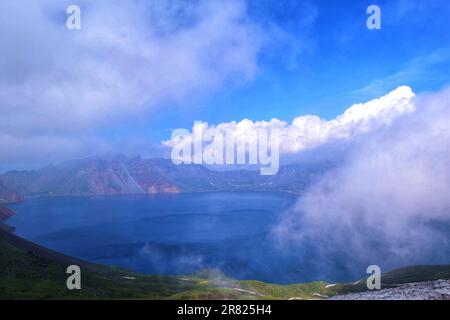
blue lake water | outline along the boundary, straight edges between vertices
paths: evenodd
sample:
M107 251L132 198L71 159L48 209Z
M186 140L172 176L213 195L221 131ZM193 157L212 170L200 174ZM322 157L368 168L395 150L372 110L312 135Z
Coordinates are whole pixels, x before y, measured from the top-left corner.
M112 197L79 197L32 198L23 203L10 206L17 214L7 222L15 227L18 235L42 245L63 253L97 263L114 265L149 274L188 274L207 268L219 268L229 276L239 279L251 279L281 283L292 283L317 280L338 281L350 281L364 275L366 264L356 265L349 269L342 259L346 259L343 253L345 249L336 249L335 257L326 257L327 262L318 254L314 244L289 249L280 247L270 234L280 217L296 202L296 196L280 193L241 192L237 193L207 193L151 196L143 195Z

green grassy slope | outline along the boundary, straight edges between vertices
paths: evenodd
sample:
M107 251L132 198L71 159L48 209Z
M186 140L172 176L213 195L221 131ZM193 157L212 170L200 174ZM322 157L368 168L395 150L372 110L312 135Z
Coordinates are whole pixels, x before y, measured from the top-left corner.
M208 270L189 276L151 276L143 275L117 268L92 264L59 254L39 246L3 231L0 231L0 299L320 299L332 295L365 290L365 280L356 285L350 284L339 284L331 286L323 282L317 282L284 286L256 281L236 281L227 277L218 270ZM450 279L450 266L418 266L397 270L386 274L382 277L384 285L391 286L402 283L441 279ZM76 264L82 268L82 290L69 291L66 287L66 280L68 276L66 273L67 265Z
M138 275L124 270L106 267L83 265L82 270L82 290L69 291L66 287L66 280L68 276L65 272L69 264L48 259L19 248L2 239L0 243L0 299L99 299L154 298L164 298L190 288L194 285L189 281L182 281L175 278ZM135 277L131 280L123 277Z

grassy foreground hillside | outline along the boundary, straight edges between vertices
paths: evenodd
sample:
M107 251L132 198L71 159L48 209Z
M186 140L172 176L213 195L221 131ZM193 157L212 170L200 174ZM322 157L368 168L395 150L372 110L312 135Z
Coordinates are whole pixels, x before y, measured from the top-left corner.
M31 243L7 232L0 231L0 299L321 299L338 294L361 291L365 290L365 280L355 284L340 284L332 285L322 282L288 285L284 286L254 281L236 281L227 277L217 270L208 270L189 276L150 276L138 274L117 268L92 264L63 255ZM383 286L390 287L409 282L442 279L450 279L450 266L419 266L397 270L383 275ZM73 264L79 265L82 270L82 290L69 291L66 287L67 267Z

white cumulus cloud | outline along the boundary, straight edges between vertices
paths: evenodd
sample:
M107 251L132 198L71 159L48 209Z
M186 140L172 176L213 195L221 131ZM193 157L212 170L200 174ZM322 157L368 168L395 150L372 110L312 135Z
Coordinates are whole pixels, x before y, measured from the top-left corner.
M281 152L285 154L296 154L338 140L346 140L390 124L397 118L415 110L414 99L415 95L410 87L402 86L382 97L365 103L356 104L350 107L341 115L332 120L327 121L313 115L298 116L290 124L277 118L269 121L253 121L246 119L239 122L231 122L212 125L201 121L194 126L200 126L205 131L210 128L218 130L224 135L227 131L232 132L235 141L243 140L248 141L256 140L258 136L258 131L262 129L267 130L273 129L279 135ZM192 139L162 141L164 145L172 147L180 143L192 143Z

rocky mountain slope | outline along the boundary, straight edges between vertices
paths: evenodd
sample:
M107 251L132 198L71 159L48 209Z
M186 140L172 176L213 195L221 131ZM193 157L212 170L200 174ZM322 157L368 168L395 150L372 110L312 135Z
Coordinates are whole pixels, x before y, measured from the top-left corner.
M186 165L176 166L168 159L143 159L139 157L129 158L122 156L112 157L93 157L85 159L69 161L61 164L30 171L12 171L1 174L0 178L8 188L16 191L25 196L46 195L69 195L73 196L96 195L143 194L216 191L238 191L242 190L263 191L276 191L299 192L314 179L322 174L328 168L323 166L309 166L292 165L282 167L278 175L272 176L260 176L259 171L239 170L223 172L210 170L200 165Z
M332 297L330 300L450 300L450 280L437 280L435 281L431 281L405 284L395 288L373 291L369 291Z
M0 222L2 222L6 220L14 215L14 212L8 208L4 206L0 205Z
M11 217L15 214L13 211L6 207L2 205L0 205L0 230L7 232L14 232L14 228L9 226L3 222L7 220L7 219Z
M23 200L22 196L20 195L16 192L10 189L6 186L2 180L0 180L0 204L4 204L20 202Z

